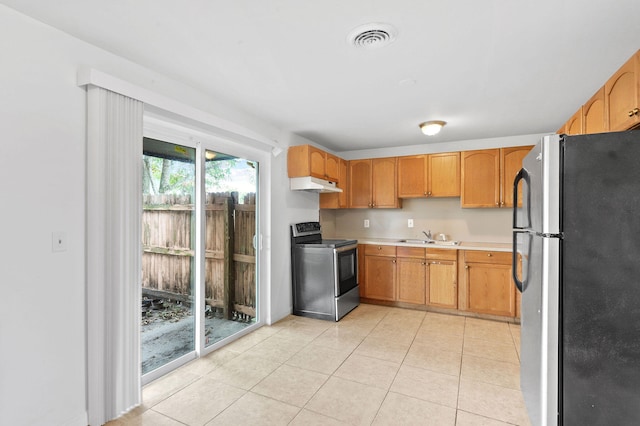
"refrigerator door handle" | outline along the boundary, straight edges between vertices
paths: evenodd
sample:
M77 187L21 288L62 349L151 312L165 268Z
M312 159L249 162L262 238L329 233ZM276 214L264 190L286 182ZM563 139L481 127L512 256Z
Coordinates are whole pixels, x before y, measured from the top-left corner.
M513 243L512 266L512 276L515 284L518 290L522 293L527 286L528 281L528 277L523 276L521 281L518 276L517 269L518 254L517 247L517 238L518 234L529 234L527 231L515 230L513 232Z
M518 185L523 179L529 188L530 182L529 174L523 167L515 177L513 187L513 229L524 229L524 227L518 225L517 221L518 201ZM530 227L531 221L531 214L530 191L526 190L527 198L526 202L523 201L523 205L526 209L526 218ZM523 188L523 193L525 192Z

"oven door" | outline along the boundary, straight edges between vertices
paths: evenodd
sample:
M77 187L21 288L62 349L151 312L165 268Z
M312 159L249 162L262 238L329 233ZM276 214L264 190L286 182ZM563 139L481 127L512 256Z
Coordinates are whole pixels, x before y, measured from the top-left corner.
M357 245L348 245L350 246L339 247L334 250L334 263L335 289L336 296L342 295L355 288L358 284Z

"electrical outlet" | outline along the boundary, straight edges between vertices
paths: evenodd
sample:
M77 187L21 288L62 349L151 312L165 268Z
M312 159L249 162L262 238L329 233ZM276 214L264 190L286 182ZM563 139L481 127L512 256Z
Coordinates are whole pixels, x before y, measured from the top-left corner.
M364 228L369 228L370 224L369 220L368 219L364 219Z
M409 228L413 228L414 226L414 224L413 219L408 219L408 226Z
M53 232L52 235L52 251L55 252L61 252L66 251L67 247L67 237L65 232Z

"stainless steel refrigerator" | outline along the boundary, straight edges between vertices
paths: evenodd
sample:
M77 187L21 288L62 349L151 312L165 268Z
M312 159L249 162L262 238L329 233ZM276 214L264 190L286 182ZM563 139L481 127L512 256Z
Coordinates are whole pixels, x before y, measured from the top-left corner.
M575 136L549 136L542 139L523 160L523 166L514 183L514 199L522 198L522 207L514 207L514 261L522 257L522 271L518 273L514 263L514 279L522 295L521 326L521 386L532 425L640 425L640 131Z

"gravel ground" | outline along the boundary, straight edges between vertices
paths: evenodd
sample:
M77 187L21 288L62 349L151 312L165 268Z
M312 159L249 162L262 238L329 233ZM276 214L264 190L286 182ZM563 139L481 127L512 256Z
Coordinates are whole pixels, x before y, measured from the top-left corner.
M161 309L159 305L155 309L151 308L142 318L141 331L142 353L142 373L144 374L157 368L176 358L188 353L194 349L194 317L189 308L183 305L170 303L163 303ZM205 335L208 345L212 344L247 327L253 323L227 320L212 316L205 319Z

